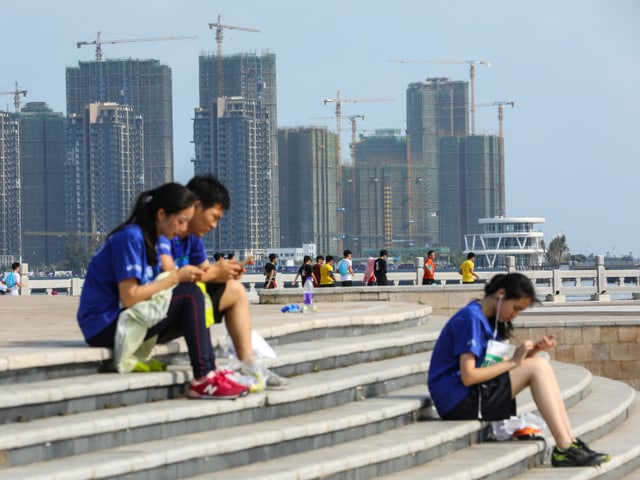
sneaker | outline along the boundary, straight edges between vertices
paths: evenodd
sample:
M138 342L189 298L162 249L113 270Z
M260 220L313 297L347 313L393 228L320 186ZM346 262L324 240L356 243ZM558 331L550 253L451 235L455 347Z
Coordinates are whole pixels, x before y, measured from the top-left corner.
M281 390L287 388L289 384L289 380L276 374L273 371L267 370L268 374L266 382L266 388L276 390Z
M248 388L250 393L258 393L264 391L266 387L266 382L265 375L261 369L253 366L248 366L243 361L238 364L234 365L233 370L225 370L224 373L235 382L245 386Z
M574 442L564 451L556 446L553 451L552 456L552 465L555 467L573 467L596 466L609 459L604 460L601 458L594 452Z
M608 454L604 453L596 452L589 448L586 443L584 443L579 437L573 442L578 446L592 455L598 460L598 464L608 462L612 457Z
M223 372L213 370L200 380L192 380L189 385L187 397L191 399L234 399L248 394L249 388L236 382Z

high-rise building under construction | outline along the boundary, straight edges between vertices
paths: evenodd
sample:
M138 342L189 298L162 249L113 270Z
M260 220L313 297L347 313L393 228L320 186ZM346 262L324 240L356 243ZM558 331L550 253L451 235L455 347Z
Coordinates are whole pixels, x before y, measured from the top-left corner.
M21 248L22 226L21 222L22 216L22 208L19 131L19 122L9 113L0 111L0 261L4 266L9 265L13 262L21 260L22 252Z
M278 147L280 174L280 225L282 236L281 247L298 247L305 244L315 243L317 252L324 254L341 255L341 247L345 246L345 232L339 229L339 216L344 214L345 210L338 202L338 163L336 153L337 135L324 127L293 127L279 129L278 140Z
M146 190L173 180L173 134L172 111L172 88L171 69L154 59L110 59L102 61L79 62L78 67L67 67L66 72L66 87L67 115L83 115L86 104L98 102L109 102L133 107L135 115L141 115L145 126L144 137L145 166L143 183Z
M66 258L66 244L67 240L65 219L65 167L67 156L65 137L66 117L60 112L53 112L45 102L29 102L15 115L20 127L20 150L22 205L22 243L23 261L34 267L41 265L55 265Z
M443 136L460 136L467 135L469 122L468 83L461 81L451 81L447 78L430 78L422 82L411 83L407 90L407 135L409 139L408 155L411 165L422 166L426 168L426 212L424 224L416 227L425 230L427 244L434 245L440 242L440 193L438 178L439 164L438 166L439 139Z
M116 104L95 102L86 105L81 115L72 114L68 119L68 157L66 166L68 187L66 199L67 211L74 213L68 216L67 229L71 232L79 232L87 238L99 239L125 220L143 186L142 181L144 169L143 124L142 116L135 115L133 107Z
M210 251L235 251L241 256L252 255L260 258L269 248L279 246L280 237L279 214L276 90L276 54L241 53L221 57L221 61L214 55L202 55L199 59L199 107L195 110L194 131L195 156L194 168L195 174L213 174L229 188L231 199L231 212L211 235L211 239L205 238L205 246ZM220 77L222 81L221 97L219 87Z

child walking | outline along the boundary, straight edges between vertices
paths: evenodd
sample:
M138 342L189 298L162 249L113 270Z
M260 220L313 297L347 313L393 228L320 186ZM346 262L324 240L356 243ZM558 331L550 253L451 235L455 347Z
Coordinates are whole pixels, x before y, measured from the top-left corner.
M541 415L546 422L556 443L552 456L552 466L559 467L595 466L610 460L610 455L592 451L585 443L573 435L568 416L553 369L545 358L537 357L537 353L555 346L556 342L554 336L546 336L536 342L527 340L517 346L512 358L484 367L488 344L495 339L504 341L511 337L513 328L512 321L536 300L535 289L528 277L518 273L496 275L486 286L484 298L472 301L453 316L444 327L434 349L428 376L429 390L441 418L448 420L478 419L491 421L506 419L516 413L516 395L527 387L531 388L533 398Z

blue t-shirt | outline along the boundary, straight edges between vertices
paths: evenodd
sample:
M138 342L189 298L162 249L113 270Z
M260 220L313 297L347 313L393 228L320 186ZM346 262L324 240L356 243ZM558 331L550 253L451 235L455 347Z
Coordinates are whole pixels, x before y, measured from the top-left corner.
M176 237L169 239L160 235L157 245L158 255L164 254L169 255L173 258L176 268L180 268L187 265L199 266L207 260L206 251L201 238L192 234L190 234L183 239Z
M118 319L119 314L123 308L120 303L118 286L121 281L130 278L136 278L140 284L149 283L153 278L153 268L147 264L145 243L141 229L138 225L132 224L125 226L120 230L109 237L102 247L96 252L89 265L81 295L77 316L78 323L86 341L92 338Z
M428 383L430 394L440 415L444 415L456 406L469 394L471 387L467 387L462 383L460 369L460 356L465 353L472 353L476 358L476 366L480 367L484 358L488 342L493 336L493 331L478 302L472 301L453 316L446 324L440 334L433 351L428 374Z

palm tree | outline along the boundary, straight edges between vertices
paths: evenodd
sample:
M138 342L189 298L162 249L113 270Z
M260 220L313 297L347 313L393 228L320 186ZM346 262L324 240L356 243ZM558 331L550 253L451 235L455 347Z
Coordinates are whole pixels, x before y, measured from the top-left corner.
M548 263L552 266L557 266L568 259L570 255L570 250L567 244L565 235L559 235L550 242L549 247L547 251L547 257Z

